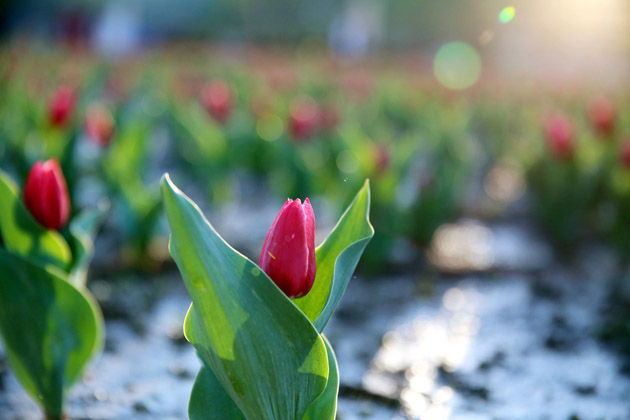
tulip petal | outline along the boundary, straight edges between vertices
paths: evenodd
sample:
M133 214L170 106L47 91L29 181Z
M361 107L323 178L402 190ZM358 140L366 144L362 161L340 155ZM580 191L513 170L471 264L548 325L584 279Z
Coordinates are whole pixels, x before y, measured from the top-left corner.
M289 297L298 296L302 293L308 267L308 250L306 239L304 212L300 200L295 200L283 209L273 231L270 232L270 236L265 249L267 264L261 267Z

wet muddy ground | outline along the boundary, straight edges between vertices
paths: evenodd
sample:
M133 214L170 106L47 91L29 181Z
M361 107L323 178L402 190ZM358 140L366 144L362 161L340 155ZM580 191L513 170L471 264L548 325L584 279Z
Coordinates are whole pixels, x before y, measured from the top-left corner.
M372 278L358 273L326 331L337 353L341 382L338 416L339 420L380 419L475 419L630 420L630 376L624 360L597 339L613 266L610 255L596 248L583 250L570 265L555 264L549 249L526 229L511 225L486 226L475 221L464 221L450 226L441 239L452 243L437 244L432 251L432 265L419 263L407 273ZM73 420L185 419L188 398L199 364L192 347L183 339L181 325L190 301L176 271L143 277L130 274L114 279L96 276L89 285L102 305L107 325L107 338L104 350L69 395L68 411ZM34 420L42 417L36 405L25 395L0 355L0 420Z

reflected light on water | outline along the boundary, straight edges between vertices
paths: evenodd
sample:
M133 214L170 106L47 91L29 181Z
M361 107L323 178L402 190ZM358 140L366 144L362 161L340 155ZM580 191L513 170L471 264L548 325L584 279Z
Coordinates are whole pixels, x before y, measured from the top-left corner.
M476 315L479 298L478 293L473 288L454 287L445 291L442 297L442 306L439 311L422 311L384 335L381 347L372 361L371 367L363 377L363 385L368 391L394 398L399 397L407 418L415 419L449 419L451 415L451 406L456 392L441 379L440 370L451 372L458 368L468 353L472 342L479 328L479 320Z
M488 228L477 222L470 221L454 224L445 224L438 228L432 241L429 256L432 263L441 269L454 272L463 271L485 270L492 266L494 260L491 248L492 233Z
M525 191L525 182L521 167L514 164L500 164L494 166L488 173L484 181L484 189L488 196L494 200L505 203L511 203L516 201L524 195Z

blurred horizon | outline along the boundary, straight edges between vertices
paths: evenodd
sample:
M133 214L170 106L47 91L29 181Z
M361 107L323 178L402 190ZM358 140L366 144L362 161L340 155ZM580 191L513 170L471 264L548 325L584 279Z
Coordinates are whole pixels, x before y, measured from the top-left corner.
M163 44L196 44L227 45L231 48L274 47L296 51L312 47L350 61L387 54L415 57L421 68L430 66L441 47L455 41L469 45L470 54L477 55L481 63L481 80L495 79L507 83L544 80L549 86L580 84L609 90L627 82L630 71L630 3L623 0L558 0L551 2L541 0L466 2L451 0L439 2L402 0L395 2L372 0L337 2L327 0L316 3L303 1L267 0L255 2L220 0L190 0L185 7L175 0L91 1L58 0L47 2L39 0L16 1L10 0L3 3L0 31L6 41L25 40L31 44L60 43L91 50L108 59L126 58Z

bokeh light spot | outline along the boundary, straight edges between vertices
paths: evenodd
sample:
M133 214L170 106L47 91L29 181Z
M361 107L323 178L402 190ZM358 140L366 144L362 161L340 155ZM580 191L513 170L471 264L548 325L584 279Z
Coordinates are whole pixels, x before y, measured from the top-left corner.
M499 14L499 21L502 23L507 23L514 19L515 13L515 8L511 6L503 8Z
M486 45L492 41L494 37L494 32L490 29L485 29L479 36L478 40L480 45Z
M355 155L352 151L348 150L343 150L345 151L340 152L337 158L336 162L338 167L341 172L347 173L351 173L356 172L359 168L359 163Z
M284 129L283 124L281 119L276 115L271 114L262 117L258 119L256 126L256 131L259 136L264 140L269 142L277 140L282 134Z
M467 43L461 42L450 42L439 48L434 60L434 73L439 82L444 86L451 89L465 89L477 82L481 73L482 65L480 56L476 49Z

